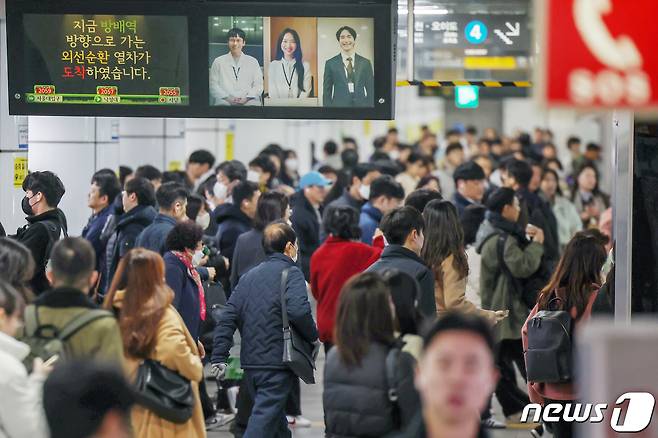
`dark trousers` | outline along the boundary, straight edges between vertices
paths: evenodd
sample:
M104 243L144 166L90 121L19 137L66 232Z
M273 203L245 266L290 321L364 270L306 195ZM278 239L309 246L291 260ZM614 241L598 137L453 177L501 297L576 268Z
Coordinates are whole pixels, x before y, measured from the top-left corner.
M325 341L324 343L323 341L323 346L325 354L325 357L328 356L329 351L334 345L333 343Z
M572 438L573 434L573 423L569 422L565 422L560 414L560 422L550 422L551 432L554 438ZM563 408L561 412L564 412L564 408L566 404L572 403L576 403L575 401L553 400L545 399L545 404L560 404Z
M203 378L199 384L199 391L201 403L205 419L207 420L215 415L215 408L213 404L212 400L208 394L206 384L205 378Z
M247 388L254 401L254 406L243 438L261 438L265 437L282 438L292 438L285 415L285 407L293 382L298 379L292 372L284 370L257 370L247 369L244 374L244 379L247 383Z
M248 423L254 405L254 401L248 390L247 382L245 378L241 381L236 404L236 408L238 412L235 418L234 424L238 430L240 428L245 429ZM285 411L286 415L295 416L301 415L301 392L299 378L294 378L292 385L286 404Z
M507 416L520 412L530 402L526 392L518 387L514 365L516 364L524 379L526 378L525 364L521 339L510 340L506 339L496 345L496 364L500 372L500 378L495 391L496 396L502 407L504 415Z

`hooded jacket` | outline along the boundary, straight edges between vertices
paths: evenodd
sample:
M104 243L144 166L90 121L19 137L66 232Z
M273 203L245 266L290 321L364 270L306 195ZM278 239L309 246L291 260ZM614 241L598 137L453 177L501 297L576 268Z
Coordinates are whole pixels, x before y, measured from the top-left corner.
M310 281L310 262L312 254L316 251L320 244L320 228L321 212L315 209L308 199L304 195L304 191L300 191L292 196L291 200L292 214L291 218L292 226L298 239L300 254L299 258L306 281Z
M49 436L45 416L43 412L41 390L45 376L35 373L29 376L22 362L28 355L30 350L29 346L5 334L0 332L0 395L0 438L45 438Z
M361 242L371 245L375 231L378 227L383 215L381 211L375 207L369 202L368 202L362 206L359 222L359 226L362 233Z
M30 282L32 289L37 295L49 289L50 285L45 274L45 269L53 246L61 237L67 235L67 221L65 215L59 208L55 208L39 215L35 215L26 217L28 224L18 229L14 238L26 246L31 252L34 259L36 268L32 279Z
M476 247L481 255L480 289L483 309L492 310L509 310L509 316L495 325L494 332L497 342L506 339L518 340L521 336L521 330L529 313L528 308L510 280L502 271L502 262L514 278L525 279L534 274L540 266L544 249L543 245L533 241L524 246L522 231L515 229L515 224L509 222L505 230L493 225L489 217L483 223L478 231L476 238ZM503 253L504 260L500 260L497 247L499 234L506 235ZM505 224L501 219L500 223Z
M104 286L103 290L107 291L118 266L120 259L129 251L134 248L138 236L146 227L152 223L157 215L156 210L151 206L139 205L118 218L116 228L109 240L106 249L106 261L105 278L103 281Z
M252 219L247 216L237 205L230 203L220 205L216 208L213 214L218 225L216 238L220 252L224 257L228 258L231 263L235 247L239 236L253 228L253 224Z

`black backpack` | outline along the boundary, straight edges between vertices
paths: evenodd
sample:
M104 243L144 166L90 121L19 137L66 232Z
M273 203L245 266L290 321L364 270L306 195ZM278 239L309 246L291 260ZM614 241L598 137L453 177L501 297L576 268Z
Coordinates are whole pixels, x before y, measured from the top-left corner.
M527 322L527 349L525 356L527 375L527 381L541 383L568 383L573 379L572 362L572 331L574 322L569 312L565 310L541 310ZM563 302L562 298L557 296L549 302L549 308L558 301Z

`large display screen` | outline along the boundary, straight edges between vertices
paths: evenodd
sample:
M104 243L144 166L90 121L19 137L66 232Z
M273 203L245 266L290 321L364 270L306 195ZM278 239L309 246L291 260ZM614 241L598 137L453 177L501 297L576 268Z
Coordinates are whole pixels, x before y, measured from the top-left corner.
M148 105L188 105L189 101L187 18L178 16L144 16L49 14L26 14L23 19L25 65L23 99L29 104Z
M8 90L10 114L91 116L113 116L293 119L392 119L394 114L395 77L394 60L396 10L391 0L371 0L357 4L352 0L239 1L211 0L192 2L165 0L7 0Z
M216 106L269 106L282 107L291 106L348 108L353 107L373 107L375 77L373 67L374 52L373 48L374 22L373 18L305 17L233 17L209 17L209 104Z

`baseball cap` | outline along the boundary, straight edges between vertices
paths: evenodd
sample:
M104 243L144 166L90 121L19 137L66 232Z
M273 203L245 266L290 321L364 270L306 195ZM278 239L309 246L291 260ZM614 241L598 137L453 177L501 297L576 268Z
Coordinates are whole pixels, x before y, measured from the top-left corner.
M300 189L305 189L306 187L313 186L326 187L332 184L330 180L326 178L320 173L316 171L312 171L302 176L300 182L300 186L299 184Z

